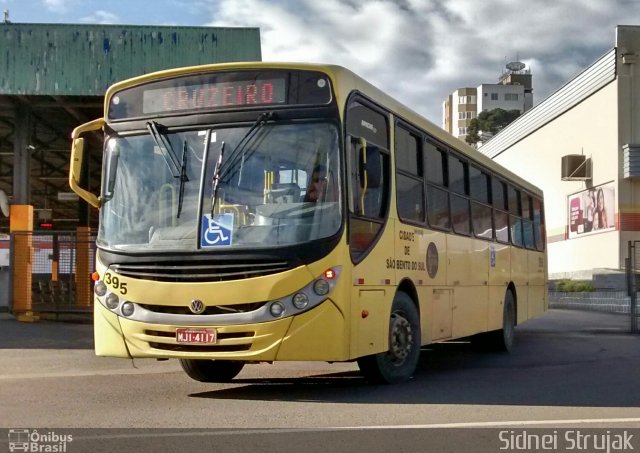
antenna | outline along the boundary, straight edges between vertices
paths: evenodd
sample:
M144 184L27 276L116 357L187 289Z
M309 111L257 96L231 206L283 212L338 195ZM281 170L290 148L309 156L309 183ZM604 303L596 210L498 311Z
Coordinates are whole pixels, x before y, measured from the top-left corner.
M506 68L512 71L516 72L521 70L525 68L525 64L519 61L513 61L506 64Z
M4 23L10 23L9 16L9 10L7 9L3 11L4 15Z

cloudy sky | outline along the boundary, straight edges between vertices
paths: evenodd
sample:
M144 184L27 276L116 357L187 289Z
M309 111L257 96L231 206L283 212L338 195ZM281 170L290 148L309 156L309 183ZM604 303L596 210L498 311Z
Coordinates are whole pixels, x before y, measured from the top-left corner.
M71 23L203 26L252 26L261 28L263 61L279 60L334 63L346 66L440 125L442 100L456 88L496 82L506 62L518 58L530 67L533 75L534 103L538 103L614 46L616 24L640 25L640 0L298 0L0 0L0 8L9 11L11 22Z

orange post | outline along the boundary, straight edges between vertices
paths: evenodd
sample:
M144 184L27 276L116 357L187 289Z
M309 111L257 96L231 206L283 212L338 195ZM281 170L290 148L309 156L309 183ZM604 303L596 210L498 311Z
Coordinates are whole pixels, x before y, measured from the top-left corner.
M90 227L77 227L76 232L76 305L79 307L90 307L92 303L91 280L91 273L92 269L91 262L91 232Z
M16 316L17 320L25 322L32 322L39 319L33 315L32 308L32 273L33 251L32 241L33 221L33 206L29 205L10 205L10 231L13 235L13 258L12 305L12 311Z

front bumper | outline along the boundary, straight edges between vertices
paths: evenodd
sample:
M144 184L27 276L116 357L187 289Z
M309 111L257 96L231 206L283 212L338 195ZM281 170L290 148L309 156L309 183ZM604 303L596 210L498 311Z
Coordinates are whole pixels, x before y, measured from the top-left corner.
M267 322L232 325L197 325L197 327L216 329L218 339L216 343L211 345L193 345L177 344L175 332L177 328L194 327L194 325L176 325L156 324L134 321L119 316L105 308L100 302L96 301L94 312L95 348L97 355L104 356L135 358L177 358L256 361L301 360L339 361L348 360L348 337L347 324L341 312L331 300L327 299L315 308L298 315Z

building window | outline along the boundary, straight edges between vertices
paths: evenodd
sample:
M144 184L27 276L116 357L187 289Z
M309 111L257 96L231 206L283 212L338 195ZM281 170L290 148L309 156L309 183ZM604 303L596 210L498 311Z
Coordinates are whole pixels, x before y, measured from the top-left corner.
M518 94L516 93L505 93L505 101L518 101Z
M458 130L458 135L467 135L468 128L466 127L459 127Z
M491 93L491 100L497 101L498 99L498 93Z
M476 102L476 96L474 95L467 95L465 96L459 96L459 104L475 104Z

